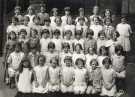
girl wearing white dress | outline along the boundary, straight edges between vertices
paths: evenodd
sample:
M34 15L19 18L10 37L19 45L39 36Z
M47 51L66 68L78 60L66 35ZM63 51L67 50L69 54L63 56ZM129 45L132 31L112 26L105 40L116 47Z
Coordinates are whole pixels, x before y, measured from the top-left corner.
M30 61L26 58L24 58L21 62L19 68L19 70L16 76L16 83L18 92L17 93L15 97L31 97L32 95L32 83L34 80L34 73L31 66Z
M112 63L110 58L108 57L106 57L103 61L103 68L101 69L102 71L103 82L102 91L101 95L103 96L114 97L117 91L115 82L116 78L116 73L111 67Z
M91 66L89 65L92 59L97 59L98 56L97 56L95 48L89 47L88 49L88 53L85 55L86 59L86 68L90 70L91 70Z
M74 26L72 17L70 17L67 19L67 23L63 28L64 33L65 32L70 30L72 33L72 38L74 38L75 34L75 24Z
M18 41L23 44L27 43L28 41L27 35L27 31L25 29L21 29L19 33Z
M48 51L48 45L51 40L50 37L49 39L50 34L49 30L45 29L44 30L43 29L41 33L40 46L40 50L41 54L45 55L43 54Z
M58 15L58 9L57 8L53 8L52 11L53 16L50 17L51 21L51 24L50 24L52 27L56 25L55 20Z
M48 69L49 77L49 78L48 82L47 87L49 91L49 92L56 93L60 91L60 71L61 73L59 65L59 59L57 57L53 57L50 62L50 65Z
M78 58L75 62L76 67L74 71L74 76L75 80L73 84L74 88L74 94L80 95L81 93L81 95L85 93L87 88L87 82L88 74L87 76L88 73L86 68L85 70L85 62L82 58Z
M70 56L65 56L64 59L65 67L62 68L61 73L61 89L62 93L73 93L73 89L74 75L74 69L72 61L72 57Z
M108 52L106 47L105 46L101 46L99 50L99 56L97 58L98 64L99 62L99 67L101 67L102 69L103 65L103 61L107 56Z
M101 69L102 68L98 67L98 63L96 59L92 59L89 64L91 66L91 70L88 69L88 78L89 76L88 83L88 87L86 93L89 94L100 94L101 93L102 83L102 76Z
M98 37L98 33L103 30L103 26L99 24L101 23L98 21L100 21L99 17L94 17L93 19L94 23L91 25L90 26L90 30L91 28L94 32L94 36L93 36L96 40Z
M35 15L34 14L34 9L32 5L30 5L27 10L28 12L29 13L24 16L28 16L30 20L28 24L30 27L33 25L33 19Z
M75 20L76 25L80 24L79 23L78 19L81 17L83 17L85 20L84 25L87 25L88 21L87 17L85 16L85 12L84 8L79 8L78 11L79 11L79 15Z
M18 20L18 18L16 17L12 17L12 22L7 28L7 35L8 37L8 34L12 31L14 31L16 34L18 38L19 31ZM7 39L8 39L9 38L7 38Z
M61 35L60 30L56 29L57 30L54 30L53 34L53 38L50 40L55 43L55 49L58 53L61 52L62 48L62 42L60 37Z
M33 84L33 93L39 93L37 94L42 93L40 94L44 93L47 93L48 91L47 87L48 75L48 66L46 64L46 57L43 55L39 55L37 61L37 67L36 65L33 69L35 73L35 80Z
M130 24L127 24L127 22L126 17L122 17L121 19L121 23L119 24L118 24L116 28L120 35L119 40L121 44L122 45L125 52L129 52L131 50L130 37L132 33L132 30Z
M64 43L62 46L62 52L59 54L60 58L60 65L63 67L67 66L66 65L64 61L65 57L68 56L72 57L72 54L70 50L70 45L68 43Z
M77 30L75 33L75 39L73 41L73 50L75 50L75 46L76 44L80 44L82 47L83 50L84 48L84 39L82 37L82 31L81 30Z
M76 66L76 64L75 63L78 58L80 58L84 60L85 62L86 59L84 54L83 51L81 44L76 44L75 46L75 50L72 56L73 61L75 68Z

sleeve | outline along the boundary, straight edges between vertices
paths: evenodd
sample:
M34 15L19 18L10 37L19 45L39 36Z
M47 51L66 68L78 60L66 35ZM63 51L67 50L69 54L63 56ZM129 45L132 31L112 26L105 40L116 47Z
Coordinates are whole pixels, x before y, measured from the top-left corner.
M7 63L11 64L12 62L12 55L11 54L13 53L11 53L8 58L7 61Z

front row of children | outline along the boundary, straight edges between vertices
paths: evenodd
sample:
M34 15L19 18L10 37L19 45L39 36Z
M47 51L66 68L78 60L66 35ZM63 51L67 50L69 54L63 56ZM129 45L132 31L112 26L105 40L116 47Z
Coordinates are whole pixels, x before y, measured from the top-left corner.
M57 94L67 94L82 95L87 94L89 95L94 94L102 96L113 97L116 95L119 85L118 83L117 85L117 81L121 81L125 76L125 69L123 63L119 63L124 61L121 61L125 58L121 55L121 46L117 46L115 50L117 54L110 58L111 57L106 56L102 61L102 66L99 66L98 58L94 58L88 63L89 68L87 68L85 60L82 58L77 58L74 64L71 56L65 56L64 59L64 66L61 66L60 61L59 63L59 58L55 56L50 59L50 63L48 65L46 61L47 57L43 55L39 55L37 59L37 64L33 69L30 61L29 58L25 57L26 58L22 58L21 62L18 68L19 68L17 72L15 74L15 80L18 91L16 97L38 97L48 96L50 95L57 96ZM102 47L100 51L104 52L104 50L101 50L105 47ZM15 50L16 51L18 51L17 46Z

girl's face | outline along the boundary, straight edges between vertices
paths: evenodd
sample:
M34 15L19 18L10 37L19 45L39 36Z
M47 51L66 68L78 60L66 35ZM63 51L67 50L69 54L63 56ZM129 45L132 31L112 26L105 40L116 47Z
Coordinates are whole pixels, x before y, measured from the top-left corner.
M21 51L20 50L20 46L16 45L15 50L17 52Z
M105 68L108 69L109 69L110 65L108 61L106 61L104 65Z
M84 63L80 60L78 60L77 65L78 68L81 69L84 67L83 64Z
M39 19L34 19L34 21L33 22L37 25L39 25L40 21Z
M100 40L104 40L105 38L106 37L102 34L99 36Z
M94 24L97 25L99 24L99 22L98 18L94 18Z
M43 36L45 39L48 38L49 34L48 36L48 33L44 33Z
M76 37L76 39L80 39L81 37L81 35L77 34Z
M66 66L68 67L72 66L72 61L70 60L65 60Z
M24 25L28 25L29 21L28 20L24 20Z
M121 21L124 25L126 23L126 19L124 18L122 18Z
M16 9L15 12L16 15L19 15L21 13L20 10L21 9Z
M16 34L15 33L11 33L10 35L11 39L15 39L16 38Z
M30 64L28 61L24 61L23 64L24 69L25 68L28 68Z
M17 23L18 22L14 19L12 19L12 24L16 25Z
M93 37L93 35L89 34L88 33L88 37L87 35L88 39L92 39Z
M111 21L110 20L106 20L106 24L108 27L111 23Z
M89 54L92 55L94 54L94 52L93 48L89 48L88 51L89 49Z
M79 20L79 24L82 25L84 24L84 20Z
M32 30L32 34L31 32L32 37L36 37L37 34L36 31Z
M95 70L97 68L97 64L98 65L96 61L94 61L90 64L92 68L92 70Z
M52 59L52 67L54 67L55 68L58 64L56 60L57 59Z
M69 33L65 33L67 34L65 35L67 39L70 39L71 37L71 32L67 32Z
M54 11L53 14L53 16L58 16L58 12L56 11Z
M63 49L65 53L68 53L69 49L68 47L64 47Z
M44 65L45 61L43 57L40 57L39 60L39 65L42 66Z
M59 25L61 25L61 21L58 17L56 20L56 24Z
M77 45L76 48L76 52L80 53L81 51L81 49L79 45Z
M45 25L48 26L50 26L50 22L49 21L45 21Z
M21 36L22 38L26 38L26 36L25 32L21 32Z
M102 56L106 56L107 52L105 48L104 50L102 47L101 54Z
M110 11L106 11L105 13L105 17L110 17L111 15Z
M54 35L56 39L58 39L60 35L57 33Z

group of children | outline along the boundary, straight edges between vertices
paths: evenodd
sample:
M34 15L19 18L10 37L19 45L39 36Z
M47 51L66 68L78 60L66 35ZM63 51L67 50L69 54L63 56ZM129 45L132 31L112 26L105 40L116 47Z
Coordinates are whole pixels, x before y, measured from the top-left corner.
M84 8L79 8L79 16L74 19L71 15L71 11L70 7L64 7L65 15L60 17L59 12L57 8L53 8L52 11L53 15L51 16L46 12L46 8L42 5L40 9L40 13L34 13L34 8L30 5L28 8L28 14L24 15L21 14L21 7L19 6L15 7L15 15L12 19L12 23L7 27L7 41L5 45L4 52L4 63L6 68L5 81L7 85L8 83L12 89L15 85L18 90L16 97L43 97L44 95L49 96L57 96L57 94L67 95L72 94L79 96L87 94L88 95L97 95L110 97L114 97L118 92L125 91L125 87L123 87L124 80L126 75L126 71L125 54L131 50L130 43L130 38L132 31L130 25L128 24L125 16L121 16L121 22L117 25L113 25L115 20L112 16L110 9L106 9L103 18L99 14L99 7L95 6L93 9L93 13L90 17L86 17L84 13Z

